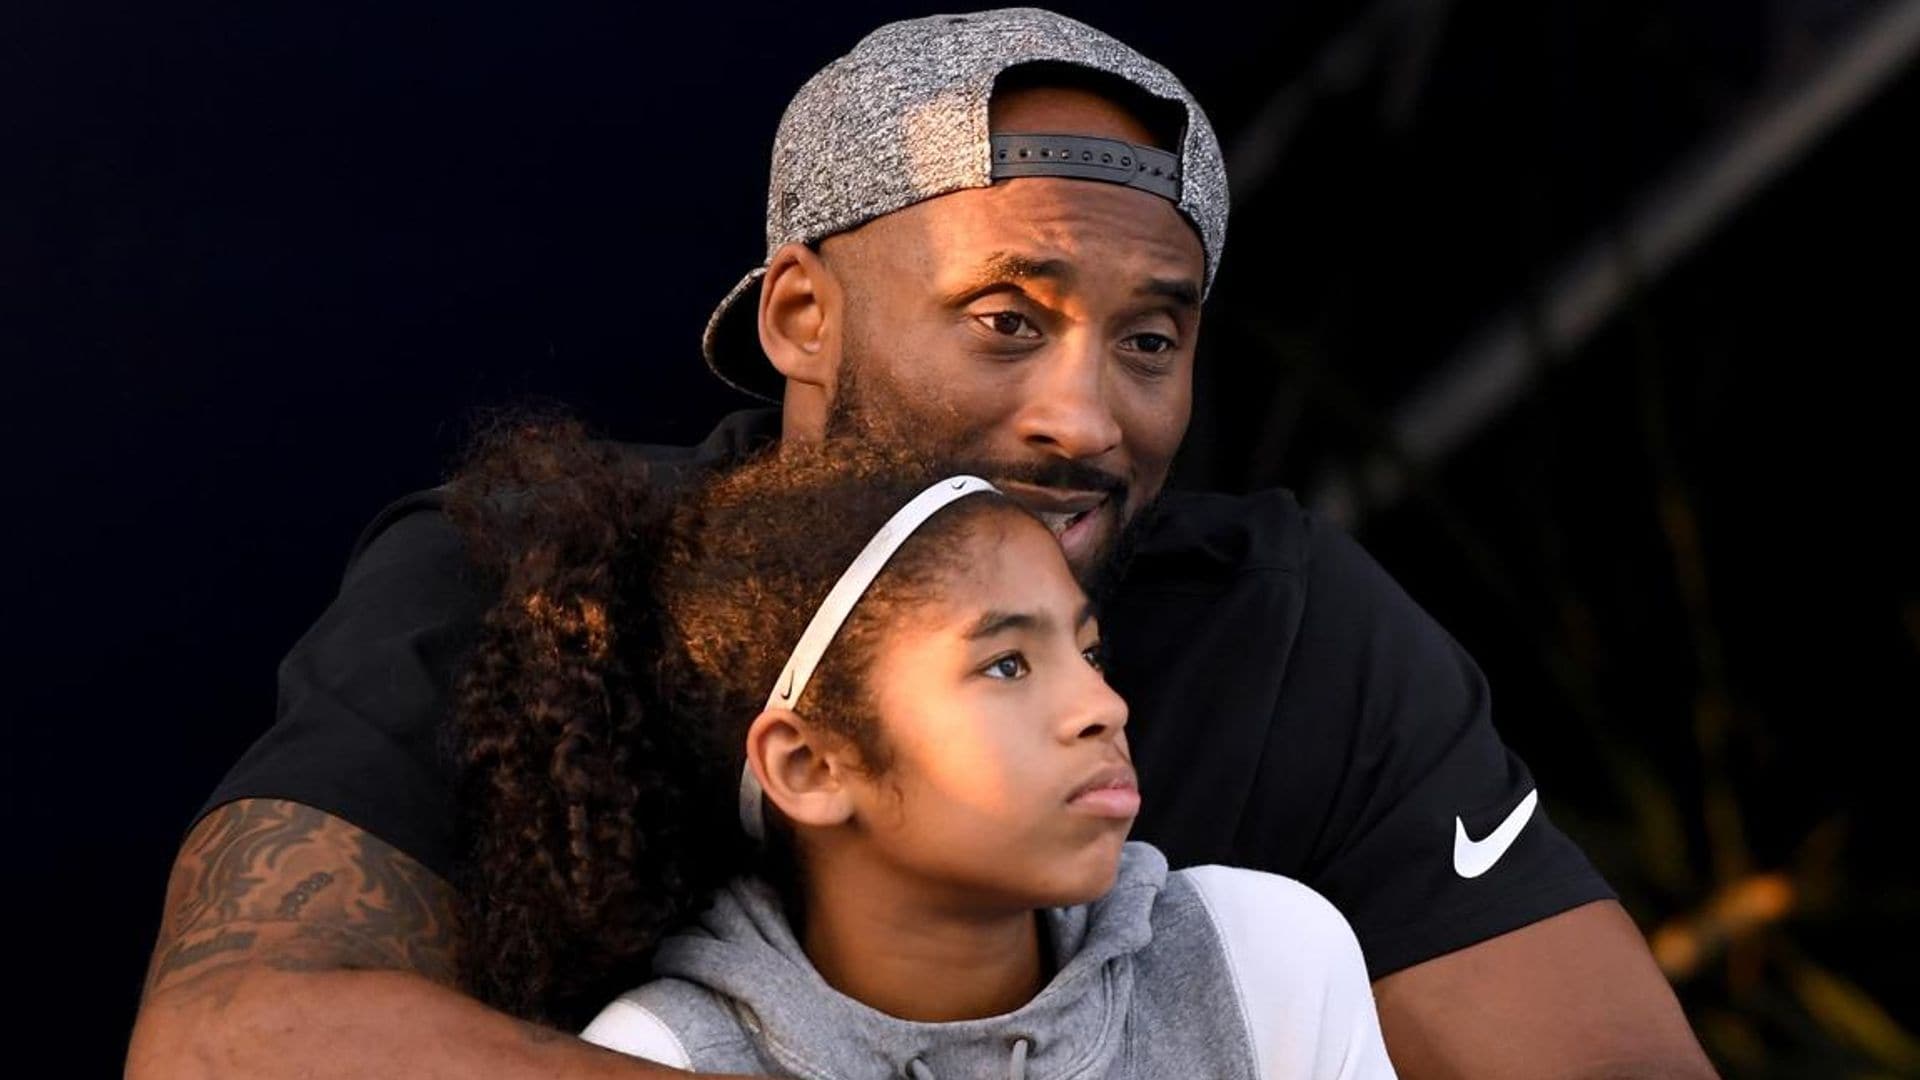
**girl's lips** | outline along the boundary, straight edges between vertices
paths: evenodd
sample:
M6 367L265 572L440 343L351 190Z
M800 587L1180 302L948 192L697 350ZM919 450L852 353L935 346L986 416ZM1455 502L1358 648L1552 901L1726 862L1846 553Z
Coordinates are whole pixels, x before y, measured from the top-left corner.
M1136 815L1141 804L1135 772L1129 764L1112 764L1098 770L1076 789L1067 801L1069 806L1100 817L1130 818Z
M1098 788L1087 791L1070 800L1069 806L1094 816L1119 819L1131 819L1137 815L1141 803L1140 794L1135 786Z

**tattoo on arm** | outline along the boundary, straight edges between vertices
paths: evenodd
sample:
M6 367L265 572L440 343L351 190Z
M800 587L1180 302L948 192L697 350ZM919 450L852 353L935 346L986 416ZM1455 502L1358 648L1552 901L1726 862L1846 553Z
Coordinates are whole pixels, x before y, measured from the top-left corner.
M232 802L207 815L188 837L176 859L159 936L146 983L147 995L233 965L254 961L283 970L383 969L413 972L449 985L454 982L456 938L452 889L416 861L355 826L310 807L292 801L256 799Z

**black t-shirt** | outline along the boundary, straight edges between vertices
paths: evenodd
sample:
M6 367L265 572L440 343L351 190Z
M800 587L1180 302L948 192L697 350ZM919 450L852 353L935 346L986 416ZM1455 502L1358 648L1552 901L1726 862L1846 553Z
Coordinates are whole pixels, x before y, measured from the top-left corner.
M1130 705L1128 733L1144 801L1132 835L1161 847L1173 866L1219 863L1267 870L1301 880L1329 898L1352 922L1374 978L1612 894L1593 866L1535 804L1533 778L1494 730L1488 686L1474 661L1351 538L1301 509L1288 492L1276 489L1243 496L1171 492L1101 617L1111 680ZM233 767L201 812L237 798L289 798L352 822L447 877L457 860L451 767L443 742L452 686L490 598L478 584L436 488L396 500L370 523L353 550L338 596L280 665L278 720ZM725 463L778 436L777 411L755 410L730 415L698 448L624 447L635 459L674 471Z

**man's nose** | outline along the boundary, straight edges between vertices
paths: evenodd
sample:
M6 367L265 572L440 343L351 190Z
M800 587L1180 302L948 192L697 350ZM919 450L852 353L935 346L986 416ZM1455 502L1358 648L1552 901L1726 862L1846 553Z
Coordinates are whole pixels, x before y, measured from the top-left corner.
M1094 459L1119 447L1122 434L1107 392L1107 373L1103 355L1093 342L1067 342L1040 364L1022 389L1027 396L1020 413L1019 434L1024 444L1052 455L1075 459Z

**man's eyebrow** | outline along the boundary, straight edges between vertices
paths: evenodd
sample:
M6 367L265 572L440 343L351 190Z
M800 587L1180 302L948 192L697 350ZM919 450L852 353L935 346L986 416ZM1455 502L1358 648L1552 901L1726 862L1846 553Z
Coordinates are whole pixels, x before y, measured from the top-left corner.
M946 295L945 302L948 306L959 306L995 289L1034 279L1050 280L1063 285L1072 285L1076 275L1070 262L1056 258L1039 258L1005 250L990 253L969 276L966 282ZM1192 279L1153 277L1140 284L1135 291L1137 296L1169 300L1182 309L1198 310L1202 300L1200 287Z
M970 273L966 282L946 295L946 302L949 306L962 304L995 288L1031 279L1046 279L1069 285L1075 277L1073 267L1065 260L1054 258L1039 258L1008 251L997 251L990 254Z
M1151 278L1136 290L1136 295L1163 298L1173 301L1182 308L1197 309L1201 306L1201 292L1199 286L1190 279Z
M1012 630L1025 630L1042 631L1052 624L1052 619L1044 613L989 610L983 614L964 635L966 640L976 640ZM1082 605L1074 620L1076 628L1083 626L1094 617L1094 604L1089 600Z

